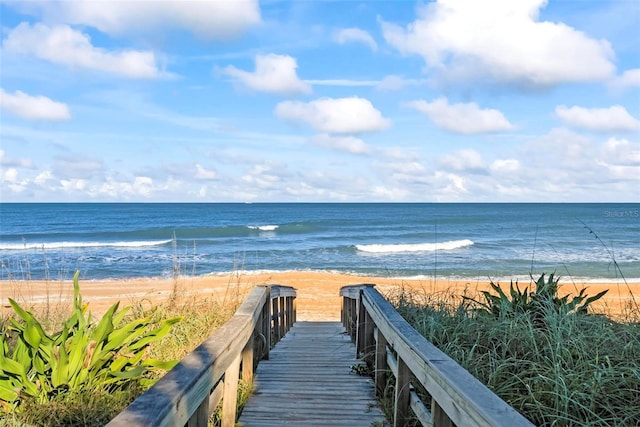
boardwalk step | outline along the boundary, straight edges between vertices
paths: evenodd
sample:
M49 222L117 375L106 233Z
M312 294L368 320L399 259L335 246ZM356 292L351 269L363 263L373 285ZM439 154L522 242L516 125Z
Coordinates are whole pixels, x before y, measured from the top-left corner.
M357 374L353 371L352 366L361 364L355 357L355 347L339 322L298 322L271 351L269 360L261 361L256 372L255 380L255 390L243 410L239 423L246 427L301 426L329 426L370 427L374 425L386 425L382 412L378 406L371 379Z

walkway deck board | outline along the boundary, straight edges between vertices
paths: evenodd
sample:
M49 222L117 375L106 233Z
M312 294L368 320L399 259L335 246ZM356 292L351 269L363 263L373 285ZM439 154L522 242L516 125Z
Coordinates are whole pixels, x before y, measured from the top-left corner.
M281 341L271 350L269 360L260 361L255 378L255 390L243 410L239 423L246 427L299 426L332 426L367 427L384 424L384 417L377 404L372 380L352 372L351 366L361 363L355 357L355 347L340 322L297 322Z

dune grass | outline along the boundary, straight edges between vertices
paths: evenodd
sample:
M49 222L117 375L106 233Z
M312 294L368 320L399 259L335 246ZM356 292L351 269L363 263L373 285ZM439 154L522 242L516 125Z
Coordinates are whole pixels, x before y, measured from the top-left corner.
M504 311L496 314L477 304L477 297L465 298L449 293L421 294L403 289L397 295L389 296L399 313L420 333L468 370L504 400L536 425L545 426L623 426L640 425L640 311L626 310L625 318L614 321L607 316L564 311L552 306L542 306L535 317L525 310Z
M145 300L132 301L131 308L124 321L148 317L152 320L149 327L153 328L174 317L181 317L182 321L173 325L170 333L149 347L146 357L163 360L179 360L191 351L232 316L244 297L240 290L239 283L234 283L230 280L224 296L195 294L184 291L180 286L176 286L167 301L156 302ZM19 411L8 413L0 413L0 426L102 426L120 412L138 396L144 392L146 386L136 383L121 390L92 390L91 393L69 391L53 397L45 403L27 399L23 401ZM70 313L52 299L35 307L35 315L49 332L59 329ZM0 322L3 331L8 325L8 318L6 312ZM162 375L161 371L146 376L152 380ZM242 389L245 394L251 385L246 385ZM215 425L215 416L212 420Z

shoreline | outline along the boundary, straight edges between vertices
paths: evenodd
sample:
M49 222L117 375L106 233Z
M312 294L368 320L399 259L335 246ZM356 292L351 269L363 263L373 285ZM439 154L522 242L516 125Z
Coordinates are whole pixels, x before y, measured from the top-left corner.
M340 320L340 302L339 291L342 286L367 283L373 283L383 295L397 293L403 288L408 289L417 295L478 295L481 290L490 290L490 279L441 278L410 278L357 275L334 271L296 271L239 271L207 274L199 276L180 276L176 279L157 277L96 279L79 279L83 301L89 304L89 311L99 316L117 301L121 301L121 307L136 304L152 306L167 301L174 290L182 297L217 298L223 302L241 299L257 285L276 284L291 286L297 289L297 311L299 320ZM27 308L42 306L46 304L60 306L70 305L73 295L73 280L13 280L0 280L2 313L11 312L8 298L12 298ZM560 295L575 294L582 288L587 288L587 295L594 295L606 288L610 291L600 300L592 305L596 311L615 316L623 312L626 305L640 301L640 282L619 281L611 282L595 279L578 280L560 277ZM518 282L521 288L530 285L529 277ZM510 280L498 281L499 284L509 286Z

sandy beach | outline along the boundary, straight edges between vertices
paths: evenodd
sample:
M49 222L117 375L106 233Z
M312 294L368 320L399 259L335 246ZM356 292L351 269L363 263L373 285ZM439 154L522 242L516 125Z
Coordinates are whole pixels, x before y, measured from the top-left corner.
M181 297L216 298L221 302L233 300L237 301L257 285L270 284L288 285L297 289L297 312L299 320L338 320L340 316L340 302L339 291L342 286L367 283L373 283L382 294L391 295L403 287L410 289L417 295L462 294L472 295L489 288L489 280L466 281L462 280L409 280L396 278L366 277L330 272L312 271L290 271L292 272L239 273L190 277L181 277L177 279L151 278L97 280L79 280L83 299L88 304L93 316L99 316L114 302L121 301L121 306L139 303L149 307L167 300L175 288ZM1 281L3 314L7 314L9 307L8 298L13 298L25 307L41 307L45 304L59 308L69 305L73 295L72 280L64 281ZM560 295L573 294L585 287L588 295L594 295L605 289L610 289L604 298L594 305L595 310L615 317L631 304L635 295L635 300L640 302L640 283L625 284L622 280L618 283L587 283L560 280ZM521 281L521 287L527 284Z

